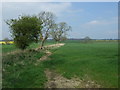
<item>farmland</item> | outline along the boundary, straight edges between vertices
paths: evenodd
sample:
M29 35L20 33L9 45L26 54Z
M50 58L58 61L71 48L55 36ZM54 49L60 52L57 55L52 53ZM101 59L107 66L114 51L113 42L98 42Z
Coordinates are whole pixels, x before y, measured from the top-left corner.
M53 53L51 54L53 55L49 56L50 60L46 60L41 62L36 66L37 65L34 65L38 59L45 55L44 50L38 51L30 51L19 53L15 53L14 55L8 54L10 55L3 56L3 87L9 87L16 88L20 87L27 88L44 88L47 81L47 78L44 71L45 71L46 68L51 70L55 70L56 72L60 74L64 77L68 79L70 79L73 77L77 77L81 79L86 79L85 75L86 76L87 76L98 84L105 88L106 87L110 88L114 87L118 87L118 68L118 46L117 42L100 42L84 43L80 43L79 40L76 40L72 41L69 40L64 42L66 44L63 46L58 48L52 49L49 50ZM13 52L14 51L18 49L13 45L3 45L2 49L3 53ZM27 49L36 48L40 45L38 44L34 44L34 43ZM45 44L47 45L55 43L50 41Z

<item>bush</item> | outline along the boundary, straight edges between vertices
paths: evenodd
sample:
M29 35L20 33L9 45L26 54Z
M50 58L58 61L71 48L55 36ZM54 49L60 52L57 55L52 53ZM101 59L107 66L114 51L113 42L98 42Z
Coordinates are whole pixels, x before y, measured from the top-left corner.
M36 42L37 42L39 34L41 31L42 25L41 27L42 22L35 16L22 16L17 19L13 19L9 20L6 22L10 27L13 38L16 46L21 49L23 50L27 48L31 42L35 41Z

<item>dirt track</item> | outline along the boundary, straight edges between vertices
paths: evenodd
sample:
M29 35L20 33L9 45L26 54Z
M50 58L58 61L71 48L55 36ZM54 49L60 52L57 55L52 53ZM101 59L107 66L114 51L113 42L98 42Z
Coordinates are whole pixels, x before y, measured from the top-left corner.
M69 80L69 79L63 77L62 75L58 74L51 70L47 69L45 72L47 79L48 77L48 82L47 82L45 87L48 88L73 88L78 87L81 82L79 79L75 78Z
M52 70L46 69L45 73L47 78L48 78L48 82L46 84L45 88L98 88L101 86L97 84L93 81L91 80L86 76L85 78L87 79L80 80L79 78L75 77L74 77L70 79L68 79L59 74Z

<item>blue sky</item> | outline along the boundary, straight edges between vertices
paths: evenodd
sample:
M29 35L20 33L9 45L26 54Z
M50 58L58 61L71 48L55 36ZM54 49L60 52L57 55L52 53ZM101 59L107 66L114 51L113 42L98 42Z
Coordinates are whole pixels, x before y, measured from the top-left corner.
M6 37L10 38L10 34L8 26L5 24L4 20L15 18L16 18L20 15L30 15L37 14L41 11L50 11L56 14L57 18L56 21L59 22L65 21L66 22L71 26L72 26L72 31L68 33L70 34L67 36L70 38L82 38L86 36L88 36L94 39L101 39L106 38L110 39L110 38L114 39L118 38L118 3L116 2L65 2L59 2L53 3L55 2L47 3L49 2L44 3L40 2L19 2L15 2L7 3L9 2L6 2L2 3L2 39L4 39Z

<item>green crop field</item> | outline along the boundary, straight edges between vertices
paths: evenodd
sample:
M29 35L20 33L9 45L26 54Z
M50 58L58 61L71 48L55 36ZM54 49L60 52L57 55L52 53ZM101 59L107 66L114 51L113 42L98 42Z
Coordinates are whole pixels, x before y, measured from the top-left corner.
M78 43L76 40L76 43L68 42L65 46L61 47L57 50L53 50L54 55L50 56L51 60L47 61L44 62L45 67L54 69L60 73L64 76L68 78L70 78L76 75L81 78L83 78L85 74L86 75L87 75L94 80L104 87L119 87L117 86L118 82L118 47L117 42L113 42L91 43L86 44L82 43Z
M57 72L61 74L65 77L69 79L75 76L79 77L81 79L85 78L85 74L86 75L93 80L99 84L103 87L107 87L110 88L114 87L118 87L118 46L117 42L100 42L84 43L80 43L80 42L76 40L77 41L65 41L65 45L59 48L50 50L53 54L50 56L50 60L43 61L37 66L33 65L36 61L38 59L44 55L45 55L45 53L41 51L39 52L32 51L28 52L18 53L13 55L9 55L3 56L3 69L4 67L3 74L3 87L10 87L14 88L17 87L32 88L30 87L37 88L44 88L44 85L47 80L47 79L44 72L45 68L53 69L57 71ZM2 47L3 53L5 53L11 51L18 50L12 45L7 45ZM30 48L34 48L38 47L38 45L34 45L33 43L33 46L28 47ZM49 41L46 45L55 43Z

